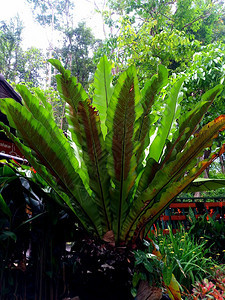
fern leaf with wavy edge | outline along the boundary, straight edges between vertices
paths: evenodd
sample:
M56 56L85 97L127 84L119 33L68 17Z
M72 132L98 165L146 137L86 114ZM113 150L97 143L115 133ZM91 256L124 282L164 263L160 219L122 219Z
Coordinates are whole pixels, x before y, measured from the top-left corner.
M183 148L187 141L193 133L196 127L201 120L203 115L204 115L214 99L218 96L222 89L222 85L217 85L216 87L206 92L202 97L202 101L192 110L186 114L183 115L179 121L180 125L178 130L175 132L173 140L170 144L170 147L166 149L164 157L159 165L152 157L147 161L145 169L141 177L137 190L140 194L151 182L155 175L158 170L163 168L164 164L168 163L176 158L176 156Z
M95 234L96 230L92 225L91 223L80 210L79 207L74 199L75 198L71 195L69 196L59 188L56 178L51 175L45 166L39 163L33 155L31 149L20 142L20 140L11 133L9 127L4 124L0 121L0 126L4 131L9 138L14 142L20 151L28 160L34 168L43 179L57 194L62 200L61 204L65 203L74 214L87 230L91 230Z
M68 140L65 136L62 130L58 128L57 124L55 123L53 115L51 110L46 110L44 106L41 105L40 100L47 102L43 94L41 97L41 99L34 96L26 87L21 85L17 85L17 90L21 95L24 103L28 110L32 113L33 117L41 123L46 129L54 140L63 147L67 146L66 147L66 152L68 157L72 158L70 162L76 161L76 165L74 165L77 172L80 176L85 186L90 195L90 190L87 185L87 177L82 168L78 168L78 164L76 160L76 157L74 154L74 149L69 146Z
M168 73L167 69L163 66L159 64L158 73L158 74L153 76L150 81L146 83L141 93L141 101L143 109L143 113L140 118L139 117L138 124L139 128L135 137L136 141L140 142L141 144L136 153L138 164L141 160L142 163L142 157L144 150L149 144L150 140L149 135L151 120L151 114L150 114L152 106L160 90L167 84L168 80Z
M80 125L81 133L83 140L82 149L83 155L83 159L87 167L90 179L89 184L91 189L94 193L93 198L98 208L99 213L103 222L103 228L106 232L111 230L111 224L110 203L110 199L109 190L110 180L107 169L107 152L106 152L102 134L100 125L100 121L98 113L93 106L91 106L89 101L88 101L78 103L78 121Z
M136 231L135 235L140 234L141 230L144 230L143 234L145 235L151 227L152 225L162 213L171 203L177 195L181 192L194 180L216 159L225 152L225 144L223 144L219 151L212 153L209 159L204 160L200 162L190 170L188 174L178 181L174 181L169 187L160 193L159 201L153 204L146 213L139 221L138 228L134 231Z
M99 114L101 122L101 127L104 140L107 133L107 128L105 124L106 120L107 109L109 105L112 94L114 89L112 85L112 65L108 60L106 56L104 55L100 60L100 61L97 67L94 78L94 89L93 104L99 112Z
M128 209L129 203L127 200L128 193L134 184L137 177L136 170L137 165L135 155L135 141L134 141L137 129L134 125L142 113L142 108L140 102L140 94L138 85L138 81L135 68L131 67L120 76L111 99L107 113L107 119L106 124L108 128L108 133L106 137L106 147L109 152L108 169L112 180L115 186L112 190L111 195L112 195L111 206L114 221L113 228L117 242L119 239L121 225L126 215Z
M72 138L75 143L80 149L83 142L80 133L80 129L79 124L77 119L77 115L78 103L81 101L85 101L89 98L87 94L81 84L77 82L77 80L74 76L70 76L70 71L65 69L59 61L55 59L50 59L48 60L61 74L56 74L57 88L61 97L69 104L72 109L72 113L66 115L69 125L69 129L71 133Z
M182 78L176 82L173 87L172 87L167 99L167 103L165 109L163 113L162 119L158 128L158 130L155 138L151 144L149 150L149 154L147 159L151 158L155 159L156 162L159 162L161 157L162 156L166 141L168 137L173 124L176 113L177 103L178 98L180 90L181 87L184 81L184 78Z
M160 198L160 193L166 189L167 185L171 185L175 182L180 180L184 177L185 173L188 169L193 168L197 162L197 158L204 148L209 146L217 136L219 132L225 129L225 116L220 116L213 121L203 127L201 131L191 140L187 144L183 152L181 152L177 155L176 159L168 164L162 169L157 172L149 187L140 194L137 193L132 205L131 209L123 225L123 238L129 236L131 237L135 229L135 227L148 209L150 207L155 203L159 202Z
M68 78L68 74L66 70L54 60L49 61L60 71L61 75L56 75L58 88L63 96L63 97L68 104L67 117L70 126L69 128L72 134L72 137L77 136L74 139L75 143L82 149L83 155L83 159L89 175L89 179L88 179L90 187L95 193L92 198L97 205L100 215L105 218L100 218L104 228L111 229L111 224L109 208L109 193L107 185L109 184L109 176L107 176L106 159L106 154L104 149L103 140L101 140L101 130L97 123L97 117L93 110L89 109L87 103L88 96L80 84L77 84L76 80L72 78ZM85 185L85 181L83 177L83 181ZM106 62L106 67L109 68ZM108 73L108 70L104 71ZM97 173L95 172L97 168Z
M79 175L76 171L78 167L78 163L74 155L70 157L68 149L70 147L68 141L62 142L61 144L51 136L43 125L33 117L33 115L23 106L22 106L12 99L7 99L7 101L1 100L3 101L6 113L11 116L15 125L16 129L27 145L35 152L36 156L42 164L46 166L46 167L54 177L58 179L58 183L63 189L71 194L80 210L86 219L90 219L89 223L92 223L92 227L95 227L100 236L102 235L102 229L100 219L98 215L96 207L89 209L93 205L93 201L88 194Z
M163 160L163 164L161 164L161 167L166 163L174 159L175 159L176 154L180 152L183 148L187 141L194 132L196 128L196 127L200 122L203 116L207 111L209 107L217 96L221 93L223 86L224 85L218 85L213 88L205 93L202 97L201 102L197 104L197 106L192 110L182 115L180 121L179 119L180 124L179 128L174 135L171 145L165 152L166 152Z
M60 130L55 122L52 114L47 110L46 110L44 106L40 105L41 104L38 98L35 97L25 86L21 85L17 85L17 89L21 96L22 96L23 102L26 108L28 109L35 119L39 121L53 137L57 139L60 143L63 141L67 141L66 137L64 135L62 130Z
M55 59L50 59L49 62L62 74L57 74L56 77L57 84L57 88L62 98L67 102L66 109L66 116L68 123L68 128L71 134L72 140L75 144L78 149L78 154L82 149L82 144L86 142L82 138L80 125L78 121L78 104L80 101L84 101L88 100L88 96L84 89L74 76L71 76L69 70L65 70L61 63ZM89 179L87 175L87 169L81 158L82 169L81 167L78 172L84 184L87 191L91 196L91 191L88 185L89 183Z

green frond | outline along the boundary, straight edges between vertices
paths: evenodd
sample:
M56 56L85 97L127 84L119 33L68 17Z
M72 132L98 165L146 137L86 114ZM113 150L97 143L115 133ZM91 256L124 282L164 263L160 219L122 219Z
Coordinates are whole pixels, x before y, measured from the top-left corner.
M71 76L71 72L69 70L65 70L59 61L54 59L50 59L49 61L52 65L56 67L61 74L57 74L56 77L57 84L57 88L61 97L69 104L69 111L71 112L66 115L68 120L69 125L69 129L71 133L73 141L79 148L82 143L82 139L80 135L80 131L79 124L77 119L77 115L78 103L81 101L86 101L88 98L88 96L81 84L77 82L77 79L73 76Z
M208 159L198 162L194 167L190 169L186 176L182 177L181 180L175 181L170 183L166 188L162 190L158 196L158 201L153 204L140 219L138 224L138 228L135 233L136 235L140 234L141 230L144 230L144 236L148 231L152 225L162 213L171 203L177 196L182 191L202 173L209 165L223 153L225 152L225 145L224 143L219 151L212 153Z
M113 89L112 82L112 65L108 60L106 56L104 55L100 60L95 73L94 82L94 88L93 105L99 112L100 119L101 121L101 128L103 135L104 140L106 138L105 137L107 133L107 128L105 124L106 120L107 109L109 105L114 88Z
M32 94L25 86L21 85L17 85L17 89L21 96L22 96L23 102L25 106L30 112L36 120L40 122L46 129L52 135L57 139L62 141L62 140L66 141L66 139L62 131L58 127L54 120L54 118L52 112L46 109L46 108L39 99ZM43 94L41 97L43 101L47 103L46 99L45 98Z
M24 106L22 106L13 99L7 99L7 101L1 99L8 117L10 114L16 128L26 145L30 147L32 152L32 156L35 156L38 161L42 163L57 180L57 183L67 192L69 192L70 196L76 204L76 207L79 208L80 213L84 214L86 218L90 218L90 222L92 222L92 227L96 224L98 228L97 231L101 230L101 225L97 219L97 210L95 207L88 216L86 210L90 211L90 206L94 204L86 190L80 177L77 171L78 167L78 163L74 155L72 154L69 143L66 139L62 138L58 135L58 139L51 135L43 125L37 120L33 116ZM76 209L76 213L78 213L78 209Z
M98 113L88 100L84 102L80 102L78 106L78 121L80 125L81 134L83 142L82 147L83 160L87 168L88 173L90 178L89 183L91 189L94 193L92 196L97 206L100 215L103 222L103 228L105 228L105 232L109 231L111 228L110 201L109 189L110 181L107 169L107 152L106 152L100 125L101 125Z
M155 204L160 205L161 201L159 196L172 185L176 183L179 184L190 170L194 168L197 163L197 158L204 148L210 146L212 142L217 136L219 132L225 129L225 116L220 116L213 121L203 127L201 131L192 139L187 143L184 150L177 155L175 160L166 165L156 173L148 188L145 189L141 194L137 194L134 200L130 211L123 225L123 233L128 229L127 233L122 237L126 239L132 236L141 219L146 219L145 215ZM182 191L178 188L176 195ZM201 173L196 172L197 176ZM183 188L187 187L185 185Z
M114 223L113 229L118 241L120 234L120 229L122 222L124 219L129 206L129 201L127 197L130 190L134 184L137 176L136 171L137 164L135 155L136 149L135 137L137 130L136 122L142 114L142 108L140 102L140 95L135 67L130 67L127 71L122 74L119 78L113 94L108 108L106 124L108 128L108 133L106 137L106 146L109 153L108 170L114 185L116 187L111 190L112 197L111 204Z
M178 98L181 86L182 86L184 79L185 78L182 78L176 82L173 87L172 87L167 99L166 100L166 106L164 111L163 114L161 122L156 133L156 136L150 146L148 159L152 158L157 162L159 162L161 157L162 156L166 141L168 137L174 121L176 113L177 103Z
M152 106L162 87L166 85L168 81L168 73L167 69L163 66L159 64L158 73L158 74L153 76L150 81L146 83L143 90L142 89L141 97L141 101L143 109L143 113L139 119L138 122L138 130L135 137L136 141L140 142L140 146L137 150L136 154L138 163L139 163L144 152L144 151L149 144L150 142L149 131L150 133L150 126L154 119L152 121L151 118L152 118L151 111Z
M179 130L174 133L173 139L170 145L166 150L161 166L170 161L174 159L179 152L183 149L187 141L196 129L196 127L199 123L204 115L207 111L209 107L217 96L221 93L223 87L222 85L218 85L212 89L206 92L202 97L201 101L197 104L195 108L189 112L183 114L178 122L180 123Z

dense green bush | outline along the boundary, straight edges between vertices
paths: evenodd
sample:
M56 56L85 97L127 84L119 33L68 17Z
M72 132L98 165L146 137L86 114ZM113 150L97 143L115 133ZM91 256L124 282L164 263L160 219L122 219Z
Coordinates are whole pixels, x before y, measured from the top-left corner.
M196 242L201 243L201 241L206 242L206 248L210 247L211 251L211 256L219 262L225 263L225 249L224 245L225 237L225 220L222 218L216 221L216 216L214 213L213 217L207 216L207 214L200 216L196 219L192 210L190 208L189 213L189 219L191 223L191 226L188 234L194 238Z
M160 252L166 261L167 265L171 266L172 272L177 279L183 291L190 290L191 292L192 286L197 280L202 280L206 277L212 273L212 269L216 263L211 257L211 253L210 249L206 246L207 242L203 239L201 243L197 243L192 235L185 231L181 225L180 230L175 234L172 233L172 229L169 228L168 234L164 235L159 232L156 236L151 237L158 243Z

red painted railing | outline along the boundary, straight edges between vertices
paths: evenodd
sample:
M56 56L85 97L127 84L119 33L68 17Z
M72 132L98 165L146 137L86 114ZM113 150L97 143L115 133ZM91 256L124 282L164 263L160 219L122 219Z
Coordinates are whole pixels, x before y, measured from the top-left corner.
M191 208L196 218L202 215L206 214L206 218L209 216L218 219L225 218L225 200L218 197L210 198L203 198L203 197L199 200L215 200L212 202L201 202L197 201L193 202L176 202L172 203L160 217L157 221L155 227L158 225L163 231L163 233L168 233L168 226L172 227L174 233L176 232L180 225L179 226L180 222L187 230L190 225L188 217L189 213L189 208ZM196 198L190 198L192 201ZM184 199L187 200L187 198Z

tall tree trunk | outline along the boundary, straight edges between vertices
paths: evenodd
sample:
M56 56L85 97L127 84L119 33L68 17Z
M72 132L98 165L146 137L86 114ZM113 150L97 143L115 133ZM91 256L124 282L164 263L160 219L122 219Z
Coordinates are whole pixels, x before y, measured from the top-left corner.
M54 36L54 19L55 15L54 8L53 4L51 3L52 16L51 21L51 36L49 44L49 58L52 58L53 48L54 47L53 44L54 39L53 34ZM49 64L48 73L48 79L47 84L50 88L51 85L52 77L52 68L51 64Z

